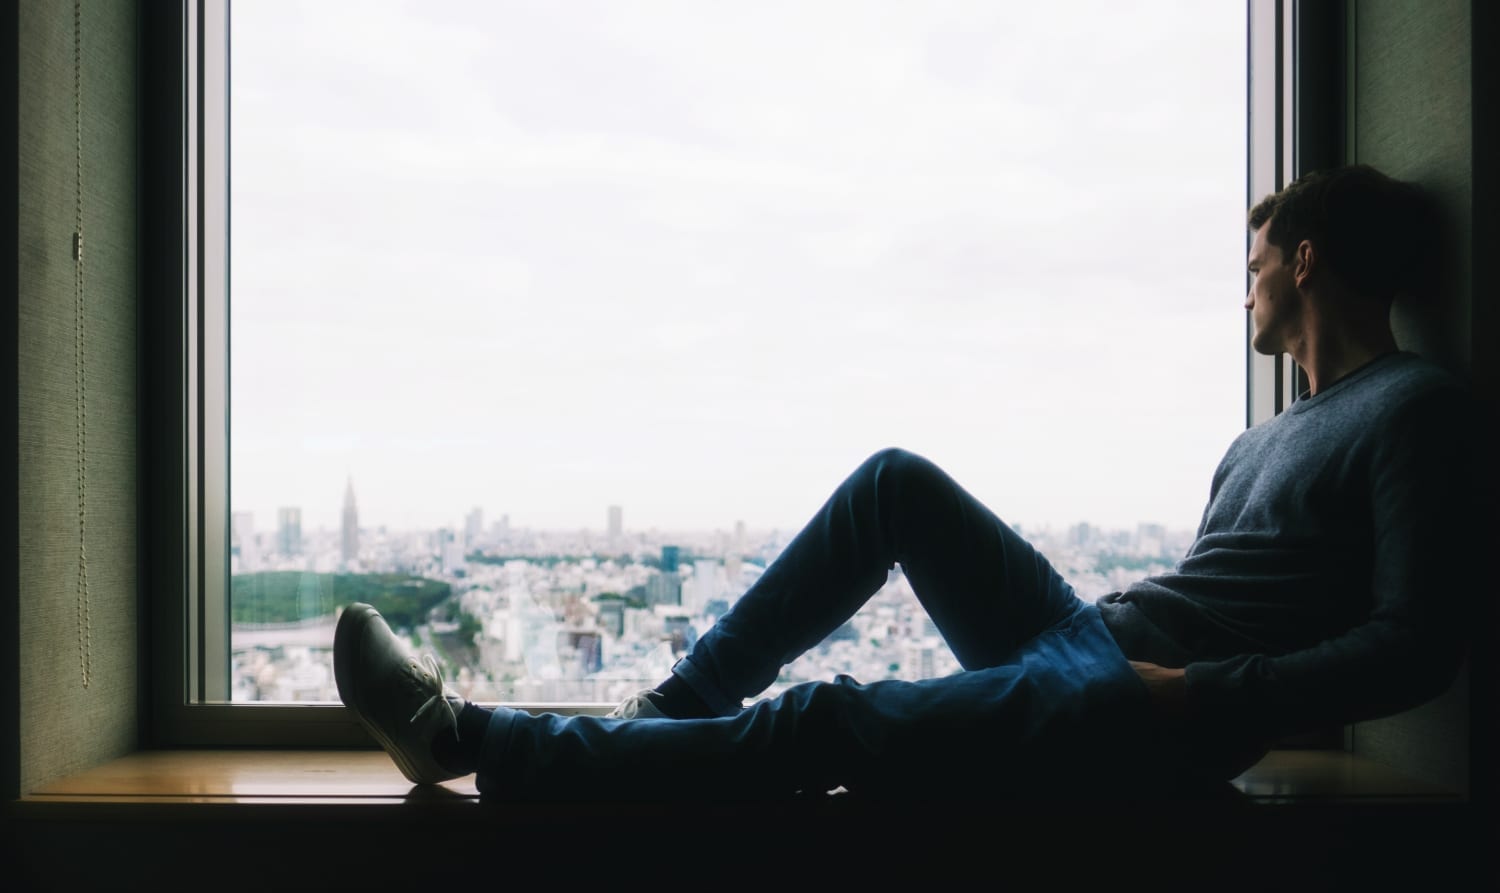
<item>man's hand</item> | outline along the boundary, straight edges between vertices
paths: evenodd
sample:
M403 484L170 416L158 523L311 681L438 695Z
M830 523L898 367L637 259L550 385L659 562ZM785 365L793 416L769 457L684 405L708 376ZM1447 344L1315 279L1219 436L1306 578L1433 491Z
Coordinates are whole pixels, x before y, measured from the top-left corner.
M1131 667L1135 670L1147 687L1153 704L1166 716L1174 718L1182 717L1186 710L1186 687L1185 668L1168 668L1152 663L1140 661L1129 661Z

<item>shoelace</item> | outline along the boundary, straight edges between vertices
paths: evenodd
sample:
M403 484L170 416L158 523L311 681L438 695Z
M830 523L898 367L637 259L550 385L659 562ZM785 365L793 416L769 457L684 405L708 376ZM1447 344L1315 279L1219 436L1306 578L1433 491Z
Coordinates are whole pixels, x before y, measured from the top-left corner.
M648 695L651 690L643 690L625 700L608 715L613 718L632 719L636 718L645 710L650 710L652 716L660 715L660 711L650 702Z
M456 737L458 733L457 716L444 688L441 670L434 656L429 653L424 653L418 658L413 658L408 665L409 677L416 685L420 693L425 693L430 695L412 716L409 722L414 724L421 718L439 707L447 712Z

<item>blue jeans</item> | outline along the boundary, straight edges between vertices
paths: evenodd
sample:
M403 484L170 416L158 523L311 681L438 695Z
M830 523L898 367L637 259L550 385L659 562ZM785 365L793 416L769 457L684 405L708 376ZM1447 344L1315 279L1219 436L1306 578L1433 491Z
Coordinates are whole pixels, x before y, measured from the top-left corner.
M896 796L1144 791L1157 785L1171 766L1145 689L1091 604L1083 602L1037 551L933 463L903 450L886 450L873 455L848 477L764 574L672 670L721 716L708 719L619 719L495 710L485 737L476 783L483 797L501 799L756 798L817 794L842 786L853 794ZM773 683L781 667L817 644L854 614L883 585L896 562L964 670L935 680L860 682L848 677L793 686L777 697L740 706Z

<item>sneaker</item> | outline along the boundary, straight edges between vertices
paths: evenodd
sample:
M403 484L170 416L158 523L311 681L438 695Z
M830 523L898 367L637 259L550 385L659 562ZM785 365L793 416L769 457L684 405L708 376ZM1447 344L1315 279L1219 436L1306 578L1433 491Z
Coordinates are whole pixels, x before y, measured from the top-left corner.
M608 718L630 719L647 718L667 718L651 699L654 689L644 689L627 698L607 715Z
M414 784L432 784L459 776L438 764L432 753L432 744L439 732L457 732L456 716L465 704L464 699L444 686L441 672L432 654L414 656L403 639L395 635L381 614L369 604L353 603L344 608L336 627L334 647L335 679L340 698L392 758L404 776Z

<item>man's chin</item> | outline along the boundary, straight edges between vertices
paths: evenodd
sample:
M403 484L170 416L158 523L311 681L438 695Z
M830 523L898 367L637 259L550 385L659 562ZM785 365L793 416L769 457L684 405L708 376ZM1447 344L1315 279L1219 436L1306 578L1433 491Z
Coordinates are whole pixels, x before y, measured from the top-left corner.
M1275 356L1284 352L1279 345L1272 343L1270 339L1263 338L1258 334L1252 338L1251 347L1257 353L1268 356Z

